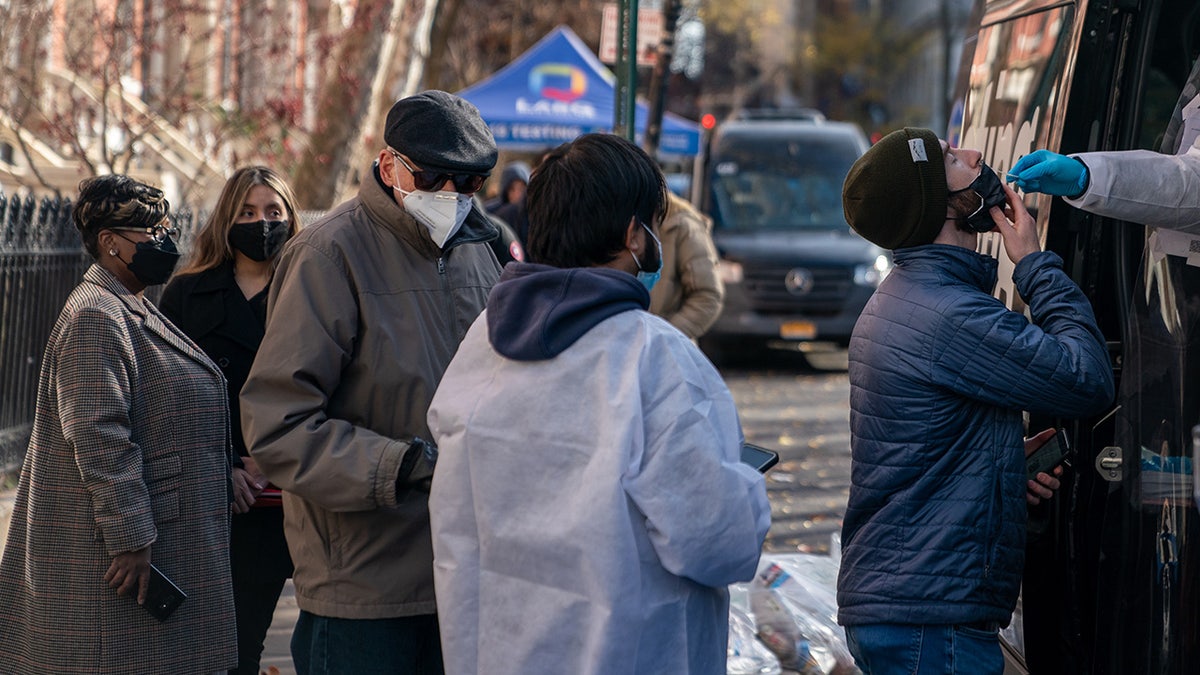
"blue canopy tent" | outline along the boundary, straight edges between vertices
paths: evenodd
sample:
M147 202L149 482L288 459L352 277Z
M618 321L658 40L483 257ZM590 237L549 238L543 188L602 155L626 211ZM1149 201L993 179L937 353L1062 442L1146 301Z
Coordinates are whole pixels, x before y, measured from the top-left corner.
M584 133L612 131L616 79L570 28L559 26L514 61L484 80L460 91L458 95L474 104L490 127L500 148L531 151L548 148L571 140ZM659 151L663 155L693 156L699 153L700 129L696 124L670 113L664 113ZM647 106L639 102L636 107L635 126L639 143L644 134L648 112Z

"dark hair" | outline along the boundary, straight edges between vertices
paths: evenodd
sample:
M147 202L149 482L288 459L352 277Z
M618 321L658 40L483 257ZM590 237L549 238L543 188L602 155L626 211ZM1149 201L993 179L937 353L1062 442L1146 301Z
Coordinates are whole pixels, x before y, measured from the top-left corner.
M947 204L953 215L955 224L958 230L965 232L977 232L966 224L966 216L979 209L983 201L981 196L971 189L948 192Z
M652 228L663 212L667 190L664 177L657 165L643 150L624 138L611 134L593 133L584 135L547 153L531 177L527 192L527 210L529 229L527 251L530 261L562 268L597 266L611 262L625 247L625 235L631 219L635 218Z
M79 231L87 251L95 259L99 258L97 236L102 230L115 227L150 228L162 222L170 212L170 206L162 191L124 175L113 174L84 179L79 186L80 194L73 207L72 216L75 226Z

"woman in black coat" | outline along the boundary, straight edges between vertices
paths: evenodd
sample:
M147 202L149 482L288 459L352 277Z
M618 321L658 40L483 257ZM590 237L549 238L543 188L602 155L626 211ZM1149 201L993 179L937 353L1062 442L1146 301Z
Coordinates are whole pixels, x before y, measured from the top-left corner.
M279 175L266 167L249 167L238 170L226 183L210 217L196 237L187 265L177 272L164 291L159 305L164 314L198 344L222 370L228 382L228 395L233 445L243 464L234 471L234 480L248 486L257 499L248 513L233 516L230 551L237 628L239 667L230 673L257 675L263 645L282 589L293 570L283 531L283 514L279 490L270 484L248 453L241 433L239 395L264 334L267 296L275 258L300 225L292 191Z

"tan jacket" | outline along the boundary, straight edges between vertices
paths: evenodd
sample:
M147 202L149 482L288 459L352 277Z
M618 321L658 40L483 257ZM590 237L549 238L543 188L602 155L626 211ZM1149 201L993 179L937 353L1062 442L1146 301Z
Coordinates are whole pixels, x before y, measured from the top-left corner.
M703 335L716 320L722 308L724 296L724 285L716 273L717 254L711 238L712 221L683 199L671 193L667 214L660 227L663 255L662 277L651 292L650 311L663 317L690 338L696 339Z
M430 440L425 413L444 371L499 276L500 268L486 241L496 234L480 213L474 212L443 253L434 245L427 232L369 174L358 195L294 236L283 252L270 289L266 334L241 394L243 431L248 448L268 477L284 490L285 531L295 566L294 580L299 608L321 616L359 620L435 613L427 494L409 492L398 499L395 483L403 454L414 435Z

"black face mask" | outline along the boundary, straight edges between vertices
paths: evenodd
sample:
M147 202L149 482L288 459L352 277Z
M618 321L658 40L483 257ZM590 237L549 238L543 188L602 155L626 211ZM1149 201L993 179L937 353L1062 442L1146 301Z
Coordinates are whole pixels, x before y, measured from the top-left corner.
M251 222L235 223L229 233L229 241L231 246L253 260L261 262L271 259L280 252L289 237L287 220L274 221L260 220Z
M170 277L181 255L170 237L165 237L161 243L150 241L137 242L135 252L130 262L126 263L127 267L139 281L148 286L164 284Z
M989 232L995 228L995 224L990 215L990 209L995 206L1003 206L1008 200L1002 183L998 176L988 165L980 163L980 175L968 186L960 190L951 191L951 194L970 190L975 192L980 198L980 205L974 212L963 217L967 230L980 233Z

